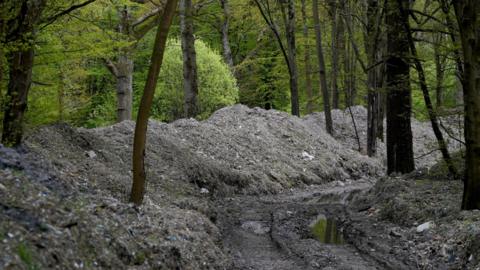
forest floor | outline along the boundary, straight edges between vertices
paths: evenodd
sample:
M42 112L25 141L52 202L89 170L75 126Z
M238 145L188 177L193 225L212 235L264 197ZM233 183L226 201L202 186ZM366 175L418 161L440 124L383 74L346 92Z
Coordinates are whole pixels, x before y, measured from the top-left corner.
M133 122L125 122L105 128L79 129L63 125L44 127L29 135L22 149L0 148L0 269L480 269L480 211L460 211L462 184L458 181L450 180L435 148L435 140L429 124L414 120L412 124L417 170L408 176L384 177L384 144L379 141L379 158L369 158L359 152L349 112L333 111L336 133L333 138L323 130L323 114L318 113L299 118L277 111L268 111L236 105L218 111L207 121L181 120L168 124L151 121L149 127L147 157L148 186L144 205L136 207L126 202L131 182L130 162ZM361 142L365 142L366 112L363 107L353 107L353 111ZM449 118L443 120L452 137L459 136L458 119ZM460 144L450 137L451 151L462 150ZM457 156L460 165L461 152Z

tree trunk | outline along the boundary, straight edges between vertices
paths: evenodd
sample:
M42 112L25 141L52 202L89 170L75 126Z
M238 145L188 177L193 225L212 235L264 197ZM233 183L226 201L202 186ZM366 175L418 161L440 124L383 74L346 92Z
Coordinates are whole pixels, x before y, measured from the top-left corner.
M9 82L7 92L7 102L4 115L3 124L2 143L6 146L18 146L21 142L23 135L23 119L27 107L28 93L31 85L34 56L34 51L33 46L25 50L21 50L13 53L10 63Z
M379 11L378 0L368 0L367 15L366 13L367 23L365 39L365 50L367 53L368 58L367 85L368 89L367 100L367 154L371 157L376 156L377 146L377 140L379 106L379 92L377 88L378 84L377 72L378 68L373 66L378 62L378 50L380 29L379 24L380 23L379 16Z
M377 68L378 90L378 119L377 121L378 125L377 134L377 138L383 142L385 141L384 130L385 132L384 126L384 122L386 115L387 92L386 81L387 78L386 73L386 62L383 60L387 54L387 44L386 35L382 35L382 38L380 38L380 43L378 53L378 59L382 59L382 63Z
M408 173L414 170L414 163L411 124L411 92L409 68L409 64L406 59L409 57L409 46L406 32L402 24L401 18L400 5L405 5L405 9L409 8L408 1L387 0L387 6L386 21L388 41L388 57L386 62L387 66L386 72L387 76L387 166L387 173Z
M352 71L351 71L350 67L351 69L350 62L351 64L350 58L351 54L350 53L350 48L351 44L349 42L345 41L345 46L343 62L343 77L344 93L345 107L347 108L351 106L352 106L352 102L350 93L352 92L352 82L350 81L351 77L350 75ZM350 37L345 37L348 38Z
M306 110L308 114L313 112L314 108L313 97L312 83L311 74L312 73L310 60L311 58L310 51L308 27L308 21L306 11L306 5L305 0L302 0L302 10L301 8L303 23L303 36L305 40L305 51L304 55L305 69L305 80L306 86L305 84L307 100Z
M198 79L196 61L196 53L194 45L195 39L193 32L192 0L180 0L180 17L181 41L183 56L183 75L184 79L183 83L184 91L184 118L190 118L195 117L199 112L198 97Z
M436 85L435 89L436 93L436 107L437 111L443 107L444 99L444 86L443 88L444 77L446 62L446 57L440 53L440 44L435 44L434 47L434 56L436 71ZM441 39L441 35L439 35L439 37L436 43L441 43L442 37Z
M234 65L229 39L229 29L230 11L229 7L228 0L220 0L221 5L223 12L223 21L221 29L223 54L224 60L231 69L232 69Z
M319 70L319 74L320 86L322 94L323 100L324 109L326 126L326 130L329 134L333 135L333 129L331 113L330 106L329 92L328 91L324 57L323 53L322 40L320 26L320 22L318 8L318 0L313 0L313 9L314 25L316 40L316 46L318 62Z
M436 112L433 106L428 89L425 73L422 65L419 59L409 23L409 18L407 10L404 9L401 4L399 4L401 13L401 20L404 26L404 30L407 34L407 38L410 49L411 54L413 58L414 63L417 70L421 89L423 94L426 107L428 112L432 127L438 143L439 148L442 154L444 160L447 165L449 172L455 179L458 178L458 174L452 160L442 133L440 129L438 121Z
M330 6L330 10L332 22L331 42L331 46L332 54L331 52L332 62L331 80L332 98L332 109L339 109L339 96L338 83L338 79L339 71L338 73L339 61L339 57L338 55L340 51L339 48L339 39L340 35L339 31L343 30L338 27L342 17L338 16L338 11L336 0L334 0L329 2Z
M133 148L133 156L132 160L133 166L133 180L130 198L130 201L137 205L141 204L143 200L145 189L146 176L144 164L145 150L148 121L159 74L163 59L168 34L175 12L177 5L177 0L168 0L165 6L163 14L159 22L152 55L150 63L151 63L139 109L135 129Z
M117 84L116 88L117 100L117 122L121 122L127 120L131 120L132 116L132 110L133 88L133 79L134 63L130 56L128 52L123 52L119 57L116 64L117 72L116 76Z
M295 13L294 0L288 0L287 3L286 31L287 46L289 62L290 62L290 78L291 100L291 110L293 115L300 116L299 100L298 87L298 73L296 61L296 52L295 29Z
M459 26L461 39L462 43L464 64L464 76L463 80L464 84L465 128L466 156L464 187L462 206L463 210L480 209L480 116L480 77L480 31L480 2L476 0L456 0L454 4L455 11Z
M338 72L337 81L339 76L341 75L341 68L345 60L346 55L345 54L345 26L342 17L337 14L337 31L336 36L337 42L336 40L337 45L335 50L337 57L337 64L336 62ZM332 107L338 109L340 108L340 89L337 87L336 91L332 93L332 103L333 101ZM343 88L345 92L346 87L344 82ZM346 72L344 68L343 76L345 76ZM342 12L337 10L338 13ZM339 6L343 8L343 5Z

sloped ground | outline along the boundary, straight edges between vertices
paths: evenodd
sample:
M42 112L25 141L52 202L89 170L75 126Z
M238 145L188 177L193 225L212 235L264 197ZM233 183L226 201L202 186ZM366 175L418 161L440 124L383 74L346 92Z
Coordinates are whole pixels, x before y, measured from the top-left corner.
M337 140L325 133L318 114L301 119L281 112L252 109L237 104L218 111L207 121L181 120L168 124L150 121L146 156L148 180L146 203L138 209L126 203L131 182L130 162L134 123L126 122L99 129L77 129L62 125L44 127L29 136L22 151L0 148L0 269L83 269L231 269L238 264L239 257L229 254L225 234L241 225L241 213L251 206L254 213L270 210L272 231L276 231L273 256L284 256L285 246L292 245L293 251L307 254L295 262L313 268L344 266L351 262L378 266L379 258L390 258L383 249L370 250L369 238L385 232L372 229L373 224L385 224L386 229L396 226L403 230L412 230L412 224L391 225L388 215L378 215L378 222L370 213L378 213L388 199L381 201L366 198L356 203L364 208L348 212L346 207L335 208L330 214L339 216L351 246L344 249L329 248L318 244L311 250L312 239L302 228L323 209L318 204L346 204L359 189L351 188L364 182L361 190L365 190L383 174L382 161L366 157L351 149L353 136L347 118L336 117ZM415 185L401 189L392 184L392 190L376 188L375 198L388 191L388 198L404 191L406 205L415 197L411 193ZM420 146L435 140L425 124L419 123L423 131L414 133ZM439 189L424 200L430 203L439 194L455 201L459 189ZM416 250L407 248L397 260L401 266L411 265ZM294 215L285 216L278 209L292 204ZM388 234L377 241L377 245L388 245ZM432 255L430 265L438 263L440 257ZM479 225L474 214L469 224ZM420 238L413 246L429 242ZM457 255L458 261L465 261L465 254ZM416 205L401 208L412 212ZM466 237L465 229L457 238ZM224 197L234 196L232 203ZM410 241L411 234L406 234L406 242ZM339 202L337 194L344 194ZM410 216L423 217L422 213ZM444 224L453 231L452 225ZM359 109L359 120L363 112Z
M446 174L442 180L403 178L384 178L378 181L375 186L366 196L362 196L353 202L344 224L346 234L352 243L362 252L369 253L375 260L395 269L480 269L480 211L460 211L460 207L463 182L448 180Z

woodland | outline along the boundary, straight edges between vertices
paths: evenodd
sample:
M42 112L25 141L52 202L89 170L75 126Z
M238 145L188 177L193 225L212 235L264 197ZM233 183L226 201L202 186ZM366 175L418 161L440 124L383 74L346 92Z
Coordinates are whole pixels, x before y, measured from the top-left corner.
M140 269L440 269L479 269L480 260L480 1L473 0L48 0L0 0L0 179L0 212L6 221L0 224L0 240L5 240L0 253L0 269L126 269L135 264ZM107 199L116 202L111 214L138 232L119 244L104 244L117 256L99 255L100 246L85 254L80 234L98 237L99 232L89 228L69 235L82 264L71 258L38 246L27 239L41 233L24 224L31 222L56 227L50 217L20 218L24 213L45 210L40 205L63 205L65 196L82 202L78 208L85 218L59 227L65 230L82 226L83 221L108 227L108 213L94 219L87 205L89 200L101 206ZM159 221L166 234L163 242L135 244L138 236L155 235L154 225L143 230L128 209ZM179 230L193 221L179 221L182 215L202 224L188 232L184 239L169 230ZM321 245L301 242L320 231ZM54 193L51 198L29 197L44 189ZM166 207L171 218L157 215L156 207ZM52 247L60 248L65 238L51 238ZM112 226L112 241L123 241ZM274 251L254 251L263 244ZM254 209L254 218L246 218L247 209ZM57 206L50 216L64 215ZM18 240L12 231L23 226ZM307 232L295 231L301 227L313 228ZM162 250L165 241L176 242ZM202 258L201 249L210 250ZM342 251L334 249L341 241Z

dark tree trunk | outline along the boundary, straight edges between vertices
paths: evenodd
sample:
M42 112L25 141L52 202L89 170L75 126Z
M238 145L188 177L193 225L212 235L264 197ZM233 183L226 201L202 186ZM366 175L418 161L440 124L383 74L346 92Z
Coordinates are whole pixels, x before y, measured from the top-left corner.
M379 83L378 72L378 68L374 67L379 60L378 57L378 50L380 31L380 26L379 28L380 20L379 15L380 11L378 3L378 0L368 0L367 15L366 13L367 21L365 44L365 48L368 58L367 85L368 89L367 100L367 154L371 157L376 155L377 147L377 137L379 114L379 93L378 89Z
M326 126L326 130L329 134L333 134L333 130L332 119L331 115L329 94L328 90L324 57L322 44L322 40L320 26L320 21L318 9L318 0L312 0L313 8L314 26L316 38L316 45L318 62L319 70L319 78L321 91L322 93L324 109Z
M476 209L480 209L480 111L480 9L480 2L476 0L457 0L453 2L457 19L459 26L463 50L464 68L464 75L463 80L464 84L465 128L466 156L464 187L464 191L462 205L462 209L467 210Z
M346 55L345 54L345 45L346 47L345 40L345 27L343 19L339 14L342 10L337 10L337 31L336 36L337 42L336 40L337 46L336 45L337 64L336 62L338 72L337 81L339 76L341 75L341 66L344 66L343 73L344 77L346 73L344 65ZM336 91L332 93L332 103L333 101L332 107L337 109L340 108L340 89L337 87ZM345 92L346 87L345 83L343 83L343 88ZM342 5L339 6L342 7Z
M177 0L168 0L165 7L163 14L160 18L156 36L148 74L137 117L134 136L132 166L133 164L133 178L130 201L137 205L142 203L145 191L146 174L144 164L145 150L148 121L152 105L158 78L163 59L168 34L175 12L177 5Z
M338 32L343 30L338 25L342 23L341 20L341 16L338 16L338 11L337 4L336 0L329 1L330 6L330 10L332 22L331 42L331 46L332 54L331 52L332 62L331 80L332 98L332 109L339 109L339 93L338 86L339 64L339 54L341 50L339 48L339 38L342 34Z
M440 51L440 44L435 44L434 47L434 56L436 71L436 85L435 89L436 93L436 107L437 111L443 107L444 99L444 86L443 88L445 70L446 64L446 60L447 60L446 56L442 55ZM441 36L439 35L440 36L436 42L437 43L441 43Z
M198 94L198 79L196 61L196 53L194 45L195 41L193 30L192 3L192 0L180 0L180 14L181 40L183 56L184 98L184 116L187 118L195 117L199 113Z
M301 8L303 23L303 36L305 40L305 51L304 55L305 69L305 84L307 100L306 109L307 113L312 113L314 109L313 97L312 82L311 76L312 72L311 65L311 60L309 40L308 21L306 11L306 1L302 0L302 10Z
M344 84L344 97L345 107L349 107L352 105L350 97L351 89L351 83L350 78L351 80L350 51L350 45L347 41L345 44L344 53L343 63L344 71L344 78L343 76Z
M404 30L406 31L411 54L413 58L414 63L417 70L421 89L423 94L425 103L433 130L437 140L439 148L442 154L444 160L447 165L449 172L455 179L458 178L458 174L452 160L442 133L440 129L438 121L436 112L433 106L428 89L425 73L422 65L419 59L409 23L408 11L399 3L401 14L401 20L404 26ZM402 0L396 0L400 2Z
M25 112L27 108L28 94L31 84L34 59L35 29L40 19L43 9L46 4L46 0L32 0L28 1L18 1L15 5L19 5L18 14L9 14L13 16L6 21L2 20L2 24L14 26L4 30L9 31L0 39L0 44L2 47L4 42L10 42L19 47L18 51L13 52L8 56L9 74L9 82L7 88L5 109L4 113L2 137L2 143L7 146L18 146L21 142L23 135L23 121Z
M383 62L377 67L378 99L378 118L377 122L378 126L377 133L377 138L383 142L385 141L384 130L385 132L384 126L384 122L386 115L386 103L387 98L386 81L387 78L386 73L386 63L384 60L387 53L387 44L386 35L382 34L379 43L380 41L379 47L378 54L377 58Z
M411 124L411 92L409 68L409 64L406 59L409 57L409 45L407 39L407 34L402 24L402 18L400 10L400 5L404 5L405 9L409 8L408 1L387 0L387 6L386 21L388 41L388 49L386 65L387 83L387 166L387 173L408 173L414 170L414 163Z
M5 110L3 122L2 144L9 146L18 146L21 142L23 135L23 122L24 116L27 106L28 93L31 85L34 54L33 46L30 48L13 53L11 57L10 64L9 82L7 90L7 104Z
M287 43L288 56L290 64L290 78L291 100L291 110L293 115L300 116L299 100L298 87L298 74L296 60L296 52L295 29L295 13L294 0L288 0L287 3L286 33Z
M220 0L221 5L223 12L223 21L221 29L222 39L223 56L224 60L231 69L232 69L234 65L229 39L229 31L230 11L228 1L229 0Z

